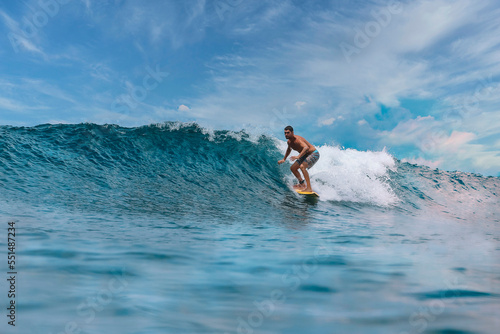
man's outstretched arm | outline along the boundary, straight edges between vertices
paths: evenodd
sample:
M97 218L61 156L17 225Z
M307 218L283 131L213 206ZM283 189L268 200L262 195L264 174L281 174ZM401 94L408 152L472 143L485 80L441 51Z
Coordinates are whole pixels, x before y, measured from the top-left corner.
M286 160L286 159L291 152L291 148L289 147L288 147L284 157L282 160L278 161L278 164L281 164L285 162Z

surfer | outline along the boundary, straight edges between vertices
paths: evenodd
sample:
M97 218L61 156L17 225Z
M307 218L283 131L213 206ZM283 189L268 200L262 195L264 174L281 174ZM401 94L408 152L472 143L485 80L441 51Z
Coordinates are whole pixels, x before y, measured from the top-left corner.
M311 168L318 160L320 156L319 153L314 146L310 144L307 140L300 136L294 134L293 126L287 126L284 130L285 137L287 140L288 147L284 158L277 163L280 164L284 163L292 149L299 152L299 156L292 156L291 160L296 162L289 168L298 180L299 184L293 187L296 188L304 188L303 191L308 192L312 192L309 175L307 169ZM304 176L304 180L298 170L300 168Z

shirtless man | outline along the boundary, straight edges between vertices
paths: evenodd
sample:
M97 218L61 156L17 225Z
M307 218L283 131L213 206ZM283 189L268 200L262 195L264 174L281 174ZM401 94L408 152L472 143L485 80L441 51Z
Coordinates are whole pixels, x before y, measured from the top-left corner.
M315 147L302 137L294 134L292 126L287 126L284 130L285 137L287 140L288 147L284 158L277 163L280 164L284 163L286 159L291 152L292 149L301 153L297 156L292 156L291 160L296 162L289 168L299 181L298 185L293 187L304 188L304 181L298 170L300 168L304 176L306 184L303 191L312 192L309 175L307 169L311 168L318 160L320 156Z

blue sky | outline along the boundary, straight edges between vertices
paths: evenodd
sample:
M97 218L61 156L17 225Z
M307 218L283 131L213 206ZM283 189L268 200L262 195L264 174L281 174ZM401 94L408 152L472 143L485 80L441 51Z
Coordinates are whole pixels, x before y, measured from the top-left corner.
M3 1L0 5L0 125L34 125L44 123L110 123L131 126L167 121L194 121L211 128L265 132L281 138L283 126L290 124L314 144L332 144L360 150L387 150L399 159L447 170L459 170L497 176L500 171L500 3L494 0L422 1L332 1L166 0L162 1L92 0L28 0L24 1Z

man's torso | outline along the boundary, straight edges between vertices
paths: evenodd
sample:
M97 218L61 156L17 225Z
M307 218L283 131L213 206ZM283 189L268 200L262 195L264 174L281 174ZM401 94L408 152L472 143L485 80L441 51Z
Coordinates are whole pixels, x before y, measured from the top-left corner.
M295 135L295 140L288 140L288 143L290 147L294 150L299 152L300 153L307 144L309 147L307 154L311 154L312 153L317 149L302 137L297 135Z

